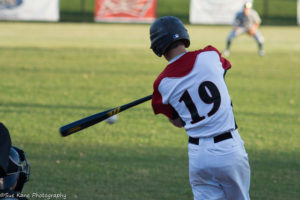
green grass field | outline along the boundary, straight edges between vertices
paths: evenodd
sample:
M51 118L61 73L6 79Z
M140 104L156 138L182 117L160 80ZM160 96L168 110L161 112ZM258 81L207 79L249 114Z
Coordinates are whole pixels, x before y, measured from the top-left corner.
M31 180L25 185L24 192L30 194L35 192L49 194L58 193L67 194L67 199L120 200L169 200L173 199L188 200L193 199L188 179L187 136L184 130L173 127L164 116L154 116L149 102L145 103L120 114L116 124L110 125L103 122L66 138L59 137L58 129L62 125L100 111L124 104L152 93L152 84L157 75L162 71L166 62L153 54L149 48L150 44L148 36L149 25L46 23L6 23L0 23L0 119L9 129L14 144L24 149L32 166ZM232 44L232 53L229 58L233 67L227 74L226 80L233 101L236 119L248 153L252 170L251 197L256 200L300 200L299 186L300 182L300 114L300 68L300 29L296 27L269 27L260 28L266 39L265 46L266 54L264 58L258 56L255 42L247 36L241 36ZM211 44L223 51L226 37L230 30L230 26L187 26L192 40L191 51Z

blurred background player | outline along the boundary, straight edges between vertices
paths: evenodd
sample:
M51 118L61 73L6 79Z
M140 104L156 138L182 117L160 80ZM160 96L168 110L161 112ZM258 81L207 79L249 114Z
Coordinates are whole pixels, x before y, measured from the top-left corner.
M246 33L250 35L250 36L254 38L258 45L259 51L259 55L262 56L264 55L263 45L264 41L264 38L261 33L258 29L261 23L261 20L257 12L253 9L252 8L252 2L248 2L244 4L243 11L237 13L233 25L233 29L229 35L227 39L227 44L226 48L223 53L224 56L229 56L230 54L230 47L233 39L241 34Z
M23 150L15 146L11 146L11 142L8 131L4 125L0 122L0 130L1 150L3 146L10 151L1 151L0 156L1 160L6 160L6 163L2 162L1 166L0 166L2 173L0 177L0 199L7 200L25 200L28 198L22 197L25 195L21 195L22 190L25 183L29 180L30 170L30 165L27 160L25 154Z
M183 24L177 17L167 16L158 19L151 25L150 32L151 48L156 55L160 57L163 55L168 62L167 66L154 82L154 91L152 97L152 107L155 114L163 114L167 116L172 124L177 127L184 127L189 137L188 151L189 159L189 176L190 182L194 196L194 200L246 200L250 199L249 195L250 181L250 169L247 154L244 147L244 143L238 132L234 117L231 99L224 78L226 71L231 68L230 62L222 57L217 49L211 46L206 47L195 51L187 52L186 49L190 44L189 35Z

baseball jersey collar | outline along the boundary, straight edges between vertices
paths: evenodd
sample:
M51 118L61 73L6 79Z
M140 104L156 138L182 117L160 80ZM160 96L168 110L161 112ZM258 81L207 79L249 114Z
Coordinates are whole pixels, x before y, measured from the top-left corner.
M186 52L182 53L175 57L171 59L168 63L169 64L173 63L174 62L184 55Z

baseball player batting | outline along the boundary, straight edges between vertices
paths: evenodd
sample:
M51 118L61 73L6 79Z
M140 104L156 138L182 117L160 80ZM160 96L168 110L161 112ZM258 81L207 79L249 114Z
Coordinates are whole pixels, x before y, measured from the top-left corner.
M264 38L261 33L258 29L261 23L261 20L257 12L253 9L252 8L252 3L250 2L246 2L243 7L243 11L237 13L233 25L233 29L229 35L228 36L227 40L226 49L223 53L224 56L229 56L230 52L230 47L233 39L240 35L244 33L246 33L252 37L254 38L257 43L259 50L259 54L260 56L264 56L264 52L263 48Z
M158 19L151 25L150 30L151 49L159 57L163 56L168 62L167 66L154 82L154 91L152 97L152 107L155 114L161 113L168 117L171 123L177 127L184 127L189 137L188 142L189 170L189 178L195 200L249 200L250 174L250 170L247 153L244 147L244 143L240 136L235 122L231 99L224 78L225 74L231 67L230 62L222 57L217 49L212 46L208 46L203 49L189 52L186 51L190 44L189 34L183 24L178 18L171 16L167 16Z

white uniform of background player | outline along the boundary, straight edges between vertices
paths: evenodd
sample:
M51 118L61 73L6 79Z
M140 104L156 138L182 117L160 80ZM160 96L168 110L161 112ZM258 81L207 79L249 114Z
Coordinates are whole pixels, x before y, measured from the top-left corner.
M258 46L259 50L259 55L262 56L264 55L263 45L264 43L264 38L258 28L259 27L261 23L261 19L258 14L253 8L252 10L252 3L250 2L246 2L248 3L245 3L242 11L237 13L233 24L233 29L230 33L227 38L226 49L223 53L224 56L229 56L230 52L230 47L233 39L242 34L245 33L249 34L250 36L254 38Z
M159 56L163 55L170 62L167 66L154 82L154 90L152 98L152 106L155 114L161 113L167 116L174 125L179 127L183 125L189 137L188 151L189 159L189 170L190 182L194 196L194 200L208 200L212 199L229 200L240 200L249 199L250 175L250 169L247 154L245 150L243 141L237 131L230 97L224 79L226 71L231 67L230 63L226 59L222 58L218 50L211 46L192 52L186 52L184 48L189 46L189 38L186 30L180 20L174 17L167 16L156 20L152 25L150 29L151 47L155 53ZM161 45L156 41L169 41L168 43Z

